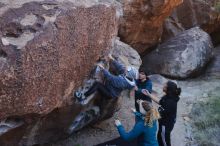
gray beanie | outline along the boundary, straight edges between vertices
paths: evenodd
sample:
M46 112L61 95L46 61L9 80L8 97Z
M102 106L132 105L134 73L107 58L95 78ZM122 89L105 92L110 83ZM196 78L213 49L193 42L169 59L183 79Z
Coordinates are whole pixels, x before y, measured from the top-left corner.
M131 79L137 79L137 74L138 72L136 68L132 67L129 66L127 69L126 77L130 78Z

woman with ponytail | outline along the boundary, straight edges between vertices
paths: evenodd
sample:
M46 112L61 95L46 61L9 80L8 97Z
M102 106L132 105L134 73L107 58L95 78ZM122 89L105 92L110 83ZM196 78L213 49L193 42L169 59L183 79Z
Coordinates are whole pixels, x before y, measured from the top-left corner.
M176 83L172 82L173 81L168 81L163 88L163 90L165 93L165 95L161 98L160 99L157 97L151 94L146 90L143 91L145 95L149 96L151 99L160 105L159 110L161 117L161 118L159 121L159 129L157 137L158 139L159 146L171 146L171 142L170 135L172 130L173 130L175 122L176 122L177 106L177 104L180 98L179 97L181 92L181 88L178 88Z
M131 131L127 133L126 132L121 124L122 123L118 120L115 120L115 125L116 125L120 135L122 138L123 139L127 141L137 138L137 145L140 146L158 146L157 137L156 139L157 127L157 122L160 117L159 113L156 108L154 108L151 102L140 100L138 100L138 103L140 108L140 112L138 112L134 109L132 109L132 111L135 115L136 117L136 121L135 125Z

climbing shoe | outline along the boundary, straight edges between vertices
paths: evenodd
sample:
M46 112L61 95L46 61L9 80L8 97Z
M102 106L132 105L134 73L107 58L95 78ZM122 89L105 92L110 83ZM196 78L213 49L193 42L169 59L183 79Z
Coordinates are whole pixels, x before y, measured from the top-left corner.
M82 99L83 95L82 92L78 91L77 90L74 94L74 98L75 97L80 101L84 100L83 99L83 97Z

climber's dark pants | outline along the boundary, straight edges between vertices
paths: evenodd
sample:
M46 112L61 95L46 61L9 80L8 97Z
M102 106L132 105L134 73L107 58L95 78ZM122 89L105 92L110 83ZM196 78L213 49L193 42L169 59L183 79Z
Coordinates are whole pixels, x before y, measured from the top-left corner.
M166 126L159 123L159 128L157 136L158 141L159 145L160 146L171 146L171 141L170 137L171 135L171 131L173 130L174 124L169 126Z
M96 91L97 91L103 96L109 99L115 98L113 97L112 96L110 92L109 92L105 85L99 82L95 82L92 86L84 95L87 97L94 93Z

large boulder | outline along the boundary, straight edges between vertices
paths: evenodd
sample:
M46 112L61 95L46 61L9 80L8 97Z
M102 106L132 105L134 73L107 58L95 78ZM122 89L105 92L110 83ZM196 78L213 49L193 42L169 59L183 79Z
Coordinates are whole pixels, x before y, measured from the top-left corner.
M178 31L172 33L168 33L168 32L172 32L172 30L182 30L189 29L193 27L198 26L202 28L202 29L210 34L215 33L215 32L220 30L220 13L216 11L213 7L213 5L214 5L212 1L198 0L184 0L182 4L181 4L177 7L175 9L171 15L165 22L164 27L164 31L162 39L163 41L168 39L173 36L177 35L180 32Z
M92 67L101 54L111 49L112 39L116 34L115 11L114 7L99 4L88 6L77 6L72 3L55 3L33 2L23 4L21 7L7 10L2 14L0 23L1 29L0 33L1 39L0 45L2 54L1 61L1 67L0 82L1 90L0 103L1 105L0 110L1 112L0 119L13 115L22 115L30 113L46 114L55 108L61 106L67 102L71 92L75 88L81 85L86 76L92 68Z
M181 3L182 3L182 0L171 0L167 1L161 0L154 1L156 0L147 0L149 1L143 0L121 0L123 11L123 16L121 17L119 31L119 35L122 41L130 45L134 48L140 53L142 53L151 47L157 44L160 40L163 28L163 21L169 16L173 9Z
M155 50L150 53L143 58L143 66L146 71L150 73L157 73L162 74L169 77L176 78L185 78L193 76L201 72L205 65L209 62L213 55L212 51L213 47L210 36L205 32L199 28L197 27L187 30L162 44Z
M66 137L69 133L69 127L75 119L82 114L95 115L95 120L100 115L99 110L93 100L85 105L76 104L72 98L72 94L77 88L83 84L99 57L108 53L113 46L114 40L117 33L117 22L116 9L112 2L92 0L88 0L76 1L78 0L66 1L61 0L55 1L36 1L27 0L23 1L1 1L0 6L0 83L1 90L0 95L0 146L31 145L54 141L60 138ZM93 117L88 117L84 125L78 125L78 129L93 121ZM90 109L96 113L89 113Z

